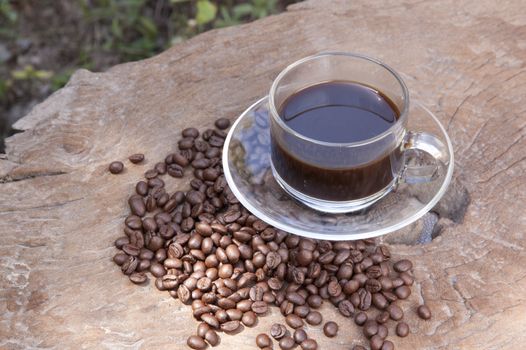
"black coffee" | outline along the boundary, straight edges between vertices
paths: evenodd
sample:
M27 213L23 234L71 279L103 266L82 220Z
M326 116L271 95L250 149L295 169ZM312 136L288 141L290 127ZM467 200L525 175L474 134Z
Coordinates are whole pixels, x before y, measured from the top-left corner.
M351 82L338 82L334 81L311 86L292 95L279 107L279 114L290 128L305 136L316 140L334 143L346 143L362 141L380 134L387 130L398 120L400 113L396 105L383 93L369 86ZM295 147L289 143L285 148L278 141L272 144L272 158L275 169L285 182L300 192L316 198L335 201L344 201L367 197L381 190L390 184L394 177L393 170L397 169L401 156L398 151L391 151L372 162L351 168L337 168L307 163L291 154L290 150ZM335 152L334 159L342 156ZM342 158L342 164L346 163Z

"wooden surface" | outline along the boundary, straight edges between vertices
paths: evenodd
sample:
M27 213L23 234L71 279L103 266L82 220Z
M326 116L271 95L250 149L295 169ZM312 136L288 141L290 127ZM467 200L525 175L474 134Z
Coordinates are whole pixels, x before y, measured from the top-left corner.
M526 347L526 190L526 108L526 13L523 0L500 2L489 0L455 1L310 1L293 6L286 13L241 26L208 32L148 60L116 66L105 73L76 72L69 84L33 110L15 126L25 131L7 140L7 153L0 161L0 349L52 348L57 349L99 348L126 349L179 349L196 326L188 307L151 287L134 287L111 262L113 240L121 234L127 210L125 199L145 169L175 147L173 140L184 126L208 127L214 117L227 116L233 119L247 106L266 93L277 72L296 59L324 50L356 51L379 57L402 73L413 97L430 107L448 128L456 154L456 180L472 199L462 220L441 219L443 228L440 235L428 245L392 245L392 251L415 260L417 282L410 300L403 304L413 334L403 339L391 337L398 349L520 349ZM345 325L337 338L323 338L318 327L309 332L321 342L321 349L348 349L364 340L355 326L325 307L325 319L336 319ZM273 316L264 317L258 326L235 336L224 336L218 349L254 349L254 335L269 330L270 322L281 319L273 309ZM144 166L128 167L125 173L114 177L105 170L109 162L139 151L145 151L148 161ZM435 317L427 322L417 320L410 308L424 298L432 307Z

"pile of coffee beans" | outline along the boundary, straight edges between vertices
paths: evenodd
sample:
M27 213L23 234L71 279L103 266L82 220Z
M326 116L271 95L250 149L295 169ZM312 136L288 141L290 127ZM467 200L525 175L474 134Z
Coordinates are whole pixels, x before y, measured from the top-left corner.
M316 310L325 302L333 304L343 316L354 320L369 340L371 349L389 350L394 348L393 343L387 340L388 332L385 324L390 320L396 323L396 334L401 337L408 336L409 328L403 320L404 312L395 302L409 297L414 280L411 261L403 259L392 264L389 249L383 245L376 246L373 240L343 241L334 242L309 239L290 234L270 226L247 211L239 202L227 185L221 163L222 148L230 122L223 117L215 122L215 128L200 133L196 128L185 128L175 150L144 173L144 179L136 184L135 193L128 198L130 213L125 220L124 235L114 242L119 251L112 259L135 284L147 283L147 271L155 278L155 286L185 304L190 305L194 316L199 322L196 333L188 337L187 344L191 349L203 349L220 343L218 332L234 334L246 327L255 327L258 318L267 314L271 304L278 307L292 333L282 324L273 325L269 335L259 334L255 341L257 346L264 349L272 349L272 336L282 349L291 349L298 345L305 350L317 349L317 342L309 337L303 328L305 324L322 325L324 316ZM187 175L192 176L189 190L168 193L163 176L181 178ZM328 338L337 336L339 326L330 320L323 325L323 332ZM425 320L432 316L428 306L419 306L417 314ZM116 173L122 172L122 162L110 164L109 171ZM128 158L133 164L142 163L144 155L136 154Z

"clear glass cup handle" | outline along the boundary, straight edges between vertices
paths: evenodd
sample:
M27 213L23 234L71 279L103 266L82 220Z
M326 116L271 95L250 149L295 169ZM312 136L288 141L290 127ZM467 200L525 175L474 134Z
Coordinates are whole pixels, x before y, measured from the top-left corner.
M429 182L434 180L447 168L449 160L447 146L437 137L432 134L424 132L408 132L405 137L403 149L405 158L405 164L403 172L399 180L409 184Z

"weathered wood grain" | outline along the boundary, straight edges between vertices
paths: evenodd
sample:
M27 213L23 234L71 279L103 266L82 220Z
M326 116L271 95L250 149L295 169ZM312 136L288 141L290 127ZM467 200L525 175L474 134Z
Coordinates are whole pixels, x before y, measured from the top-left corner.
M411 299L403 304L413 334L405 339L391 337L398 349L515 349L526 347L526 190L526 68L526 13L523 0L497 2L489 0L443 1L309 1L291 7L288 12L246 25L208 32L148 60L116 66L103 74L79 70L64 89L57 92L15 125L25 131L8 139L7 153L0 161L0 349L55 348L180 349L196 324L187 307L151 287L134 287L111 262L113 240L120 235L127 210L125 199L145 169L174 148L174 139L182 128L191 124L206 128L216 116L235 118L245 107L266 93L272 80L285 65L304 56L324 50L357 51L381 58L403 74L413 96L429 106L448 128L456 153L456 176L470 194L471 202L461 223L445 220L441 235L428 245L392 245L392 250L415 261L417 282ZM350 349L352 344L364 342L357 328L326 306L325 317L347 324L336 339L324 338L318 327L309 332L320 341L322 349ZM223 336L219 349L255 349L253 337L279 318L275 309L272 316L263 318L258 326L235 336ZM145 165L129 167L118 177L106 172L107 163L144 150L148 160ZM432 307L435 317L427 322L418 320L410 308L424 298Z

